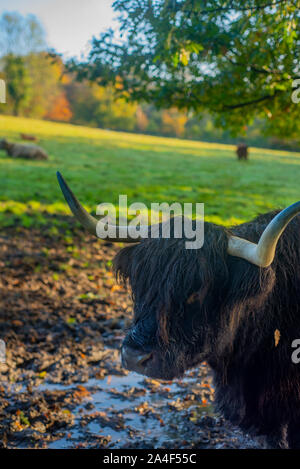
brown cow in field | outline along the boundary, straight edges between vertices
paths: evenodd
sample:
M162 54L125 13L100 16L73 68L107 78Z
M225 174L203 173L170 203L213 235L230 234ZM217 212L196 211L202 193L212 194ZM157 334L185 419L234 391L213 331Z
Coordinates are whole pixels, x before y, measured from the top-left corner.
M38 138L36 136L29 134L21 133L20 136L22 140L30 141L34 141L34 142L38 141Z

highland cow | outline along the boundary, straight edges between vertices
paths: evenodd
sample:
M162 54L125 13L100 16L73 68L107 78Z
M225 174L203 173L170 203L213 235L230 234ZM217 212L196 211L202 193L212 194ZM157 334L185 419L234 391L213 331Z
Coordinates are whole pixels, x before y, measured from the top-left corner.
M135 240L129 237L126 241L136 243L121 249L114 260L114 267L117 277L131 287L134 304L134 316L132 325L123 343L121 352L123 365L129 369L153 378L169 380L183 375L186 370L199 364L205 359L213 370L216 390L215 401L216 407L230 421L247 431L266 436L271 447L300 448L300 367L291 360L293 339L300 338L300 215L300 201L283 210L267 213L231 229L205 222L205 239L203 247L197 251L185 249L185 239L169 238ZM62 177L58 175L62 191L73 213L90 232L95 234L97 223L101 223L85 211L68 187Z
M8 142L5 138L0 141L0 149L6 150L7 154L13 158L20 158L38 160L47 160L48 156L46 152L40 147L35 145L26 144L12 143Z
M236 151L238 159L239 160L247 160L248 158L248 146L246 144L242 143L238 145Z

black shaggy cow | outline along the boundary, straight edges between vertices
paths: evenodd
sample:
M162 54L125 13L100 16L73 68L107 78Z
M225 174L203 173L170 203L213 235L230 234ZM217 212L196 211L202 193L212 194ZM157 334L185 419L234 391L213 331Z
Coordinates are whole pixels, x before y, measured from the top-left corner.
M245 143L241 143L237 145L236 151L238 159L239 160L244 160L244 161L248 160L248 147Z
M123 343L122 358L125 367L154 378L171 379L182 375L188 369L206 360L214 371L216 391L216 406L231 422L248 431L266 435L271 446L300 448L300 365L293 363L291 345L294 339L300 338L300 216L295 217L300 211L299 202L281 212L269 213L229 230L221 226L205 222L205 239L203 247L197 251L185 249L185 239L144 239L138 243L129 237L127 241L136 243L119 251L114 261L114 267L118 278L130 284L134 301L134 318L132 326ZM84 210L59 174L61 187L73 213L89 230L95 234L97 221Z

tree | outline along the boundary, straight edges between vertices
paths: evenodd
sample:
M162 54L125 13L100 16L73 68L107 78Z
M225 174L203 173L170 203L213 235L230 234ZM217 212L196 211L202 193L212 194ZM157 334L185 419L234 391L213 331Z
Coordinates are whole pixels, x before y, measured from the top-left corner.
M106 87L98 86L95 84L90 84L84 81L80 83L72 81L66 86L67 97L71 105L71 110L73 114L73 122L80 123L84 123L109 129L131 131L135 130L136 123L137 104L128 103L126 99L122 98L116 99L114 91L110 86Z
M248 0L244 3L234 0L116 0L112 6L119 15L121 36L111 30L92 40L92 49L87 62L79 64L73 61L69 66L77 71L79 78L86 77L103 85L123 84L117 91L118 95L135 100L153 103L160 108L175 107L199 114L205 110L212 114L217 125L239 132L257 116L265 121L264 132L278 131L282 135L295 135L299 130L299 119L300 107L291 102L293 80L300 77L300 47L299 0Z
M0 56L12 55L23 56L33 52L38 52L46 48L45 33L42 25L34 15L23 16L17 12L5 12L0 18Z
M96 127L97 123L95 116L98 102L93 93L93 87L85 82L78 82L73 79L66 85L66 90L67 98L71 105L72 118L72 122L83 125L88 125Z
M46 63L46 54L41 52L46 46L44 29L40 23L34 15L23 16L16 12L6 12L0 18L0 51L1 67L7 86L7 93L8 97L7 104L3 110L6 114L12 112L16 115L24 113L28 115L28 108L31 114L37 117L41 117L45 111L41 107L49 101L49 86L47 90L47 84L51 78L51 72L49 75L49 64ZM40 91L43 86L45 100L39 99L41 95Z
M65 96L64 89L65 84L68 83L68 78L64 73L64 65L60 56L55 56L50 57L46 52L30 53L24 58L31 81L34 92L32 94L27 106L24 110L24 115L32 117L41 118L45 117L55 120L61 120L68 121L71 116L69 105Z
M55 99L55 101L49 111L45 114L45 118L48 119L58 121L62 121L69 122L72 116L72 111L71 113L70 105L66 97L64 92L61 92L59 96Z
M4 71L7 83L7 90L12 109L14 115L19 115L22 108L24 108L29 101L32 89L30 77L23 58L19 56L14 56L11 54L6 57Z
M147 117L147 116L141 107L139 106L136 111L136 122L137 130L141 132L145 132L146 131L149 124L149 120Z
M162 115L162 132L167 135L173 136L174 135L177 137L183 137L185 129L185 125L187 121L187 117L185 114L179 113L177 109L172 108L168 110L163 110Z
M112 129L117 129L129 131L133 131L135 129L137 104L131 104L124 98L116 99L114 90L111 86L103 87L94 87L94 95L98 101L98 105L95 114L95 118L98 124L102 127Z

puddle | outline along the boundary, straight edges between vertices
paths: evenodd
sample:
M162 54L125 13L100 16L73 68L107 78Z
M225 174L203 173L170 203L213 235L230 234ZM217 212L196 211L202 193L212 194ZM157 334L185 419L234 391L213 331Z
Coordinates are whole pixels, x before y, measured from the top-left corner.
M254 440L229 424L214 412L213 405L214 392L211 373L207 365L203 365L188 372L183 379L167 382L149 379L134 373L119 375L109 375L102 379L89 379L84 385L77 383L65 385L48 382L41 383L30 390L22 384L11 384L7 395L10 406L5 408L12 414L10 427L14 433L14 439L11 447L23 448L38 447L53 449L88 448L147 448L151 449L160 448L180 449L187 448L221 448L262 448L264 443Z
M147 379L137 374L131 373L126 376L116 376L112 375L102 380L91 379L83 386L92 394L71 412L76 416L75 423L66 436L50 443L48 448L72 448L82 442L87 440L91 437L105 436L109 438L109 446L115 448L124 447L125 442L135 447L134 441L149 441L150 446L164 442L173 440L178 437L178 426L182 417L179 411L197 408L198 413L210 414L212 410L211 405L205 401L202 408L199 401L183 401L189 393L203 389L198 370L192 370L185 378L168 383ZM39 385L39 390L57 391L73 389L75 385L67 386L52 384ZM98 421L98 414L106 416L108 422L106 426ZM81 424L85 417L92 420L85 425ZM175 415L177 406L179 415ZM115 422L116 418L120 420L119 424Z

